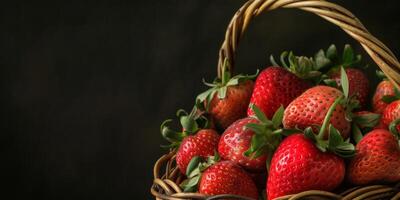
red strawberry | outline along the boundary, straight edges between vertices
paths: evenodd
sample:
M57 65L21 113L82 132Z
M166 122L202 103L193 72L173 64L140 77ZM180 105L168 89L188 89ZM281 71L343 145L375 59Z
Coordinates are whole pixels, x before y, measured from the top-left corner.
M369 82L368 78L361 70L353 68L347 68L345 70L348 77L349 85L349 95L352 96L354 95L355 97L359 102L361 108L365 108L366 105L368 101L369 87ZM340 81L341 77L339 72L335 73L334 72L331 76L332 79L335 80L339 88L341 86Z
M330 191L337 187L343 180L345 173L345 165L343 160L337 156L331 153L324 153L317 149L310 139L301 134L296 134L288 137L280 144L273 157L272 160L266 187L268 199L271 200L277 197L297 193L308 190L321 190Z
M203 173L200 180L199 185L199 193L210 195L227 194L231 194L243 196L255 199L258 199L258 194L256 186L251 178L244 170L234 163L230 161L221 161L207 168Z
M250 79L254 79L256 75L250 76L238 75L231 78L230 72L223 70L221 79L216 79L213 84L208 83L204 83L212 88L200 94L197 98L197 104L203 106L206 111L210 114L218 129L224 130L231 124L235 121L246 116L246 112L250 99L253 90L254 82ZM229 64L226 60L224 67Z
M388 104L381 99L385 96L390 96L394 97L395 95L395 88L393 84L389 81L388 80L384 80L380 82L377 87L372 100L373 112L378 113L382 113Z
M260 73L256 80L252 96L251 97L250 103L255 105L263 111L267 117L271 118L277 109L282 105L285 107L295 98L298 96L311 86L308 82L298 77L294 74L283 68L279 67L268 67ZM247 111L247 115L250 116L254 114L250 108Z
M283 124L285 128L295 128L304 129L311 126L321 126L329 108L337 98L343 95L343 93L337 89L327 86L316 86L309 89L290 103L288 107L285 110L283 120ZM332 117L330 122L335 128L339 130L343 138L348 138L350 130L350 122L346 118L346 110L342 105L338 105L335 110Z
M400 118L400 100L396 100L396 101L391 102L384 110L382 114L382 122L383 126L388 127L390 123L394 121L395 120ZM397 128L397 130L400 130L400 125L398 125Z
M238 164L248 170L255 171L265 171L267 158L271 158L272 153L279 143L281 138L280 134L273 134L272 132L279 128L281 124L281 118L283 114L283 106L278 110L271 121L267 119L265 115L256 107L252 104L251 108L255 110L256 115L252 117L248 117L243 119L238 120L228 127L222 135L218 147L218 151L222 158L226 160L230 160Z
M267 182L267 190L268 199L273 199L282 196L297 193L308 190L323 190L330 191L340 185L345 175L345 165L343 159L337 156L346 157L350 157L354 156L354 147L351 143L344 141L336 128L329 124L330 118L335 117L334 113L337 108L338 104L342 101L343 97L338 97L329 108L317 135L314 134L311 127L306 128L303 134L296 134L288 136L278 147L272 159ZM323 137L328 130L329 139L324 141Z
M216 131L211 129L204 129L199 131L194 135L185 137L182 142L176 154L176 161L179 168L182 173L185 173L188 165L191 159L195 156L199 156L204 158L213 155L217 147L220 137Z
M225 98L221 99L215 93L210 103L209 111L212 116L218 124L219 128L225 129L231 124L235 121L245 116L246 116L246 110L249 104L250 99L254 84L252 80L247 80L236 85L228 87L227 89Z
M355 157L351 161L348 167L348 179L354 184L361 185L375 183L387 183L400 181L400 147L397 138L390 132L384 129L375 129L367 134L357 145L356 148L357 152Z
M173 131L166 125L173 120L166 120L161 126L161 132L164 138L173 143L168 147L178 147L176 155L176 162L178 167L183 174L185 174L188 165L191 159L196 156L202 157L204 158L213 155L217 148L218 143L220 138L219 134L213 129L206 129L206 125L203 125L205 120L195 107L189 115L182 110L178 112L178 116L180 120L182 127L182 132Z

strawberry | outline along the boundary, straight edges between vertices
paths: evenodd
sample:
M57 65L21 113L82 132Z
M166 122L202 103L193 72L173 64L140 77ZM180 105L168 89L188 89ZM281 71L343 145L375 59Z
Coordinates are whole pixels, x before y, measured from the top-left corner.
M169 147L173 147L177 148L176 158L176 162L178 167L183 174L185 174L188 165L191 159L196 156L207 157L213 155L216 150L220 137L216 131L212 129L206 129L199 127L200 121L203 120L197 111L197 109L193 109L192 113L188 114L183 111L178 112L178 117L179 115L182 127L182 132L173 131L166 125L172 121L167 119L161 126L161 132L164 138L165 138L172 143Z
M212 87L199 95L196 99L197 103L202 109L206 111L210 114L218 129L223 130L227 128L231 124L235 121L246 116L246 112L250 99L253 89L254 84L252 80L256 75L251 76L247 75L239 75L232 77L229 71L225 70L229 62L225 61L224 68L221 79L216 79L212 84L204 82L207 86Z
M258 194L256 186L251 178L244 170L234 163L230 161L222 161L215 164L205 170L202 175L199 185L199 192L203 194L213 195L222 194L231 194L243 196L255 199L258 199Z
M240 196L254 199L258 199L258 191L252 179L247 172L238 165L231 161L219 161L219 156L217 153L216 155L207 159L207 162L203 162L199 157L195 157L191 160L186 174L188 178L181 183L181 186L185 192L192 192L197 191L202 194L211 195L222 195L227 194Z
M348 77L349 85L349 96L354 96L355 99L359 101L360 108L365 108L368 101L369 87L369 82L368 77L364 74L362 70L354 68L361 60L361 55L354 55L354 52L350 45L346 44L343 51L341 57L339 56L335 45L331 45L325 52L321 50L316 54L316 58L324 60L326 63L325 67L329 69L327 74L324 78L324 82L330 86L340 88L341 86L341 74L340 67L344 67Z
M238 120L228 127L222 135L218 147L218 151L222 158L226 160L230 160L238 164L248 170L260 172L261 171L265 171L266 167L266 161L271 157L274 150L280 142L281 136L279 130L283 113L283 106L278 110L271 121L265 116L261 110L254 105L249 106L253 109L256 114L255 116L245 118Z
M345 70L349 80L349 94L350 96L354 95L355 97L359 102L361 108L365 108L368 101L369 87L369 82L368 78L361 70L353 68L347 68ZM341 86L340 81L340 77L341 77L340 73L334 73L331 75L331 79L335 80L339 88Z
M354 184L361 185L375 183L391 183L400 181L400 147L397 138L387 130L383 129L375 129L367 134L356 146L356 156L351 161L348 167L348 173L347 175L350 182Z
M272 117L276 110L282 105L285 107L295 98L311 86L311 84L302 79L298 77L294 74L283 68L279 67L268 67L261 72L257 78L255 84L252 96L251 97L250 103L255 105L261 109L268 118ZM254 114L250 107L247 111L247 115L250 116Z
M396 96L395 95L395 88L393 84L388 80L384 80L379 83L373 96L372 101L373 112L378 113L382 113L388 104L383 99L383 97L387 96L385 97L387 98Z
M340 185L345 175L345 163L338 155L345 157L350 157L354 155L354 147L352 144L345 142L336 129L331 124L329 127L329 140L323 140L323 136L331 117L334 117L334 112L335 108L341 99L339 97L332 105L327 113L322 126L317 136L313 134L311 126L306 129L304 134L299 133L291 135L284 139L275 152L272 159L266 188L268 199L273 199L282 196L297 193L308 190L320 190L331 191Z
M400 117L400 100L396 100L396 101L391 102L384 110L382 114L382 119L381 119L383 126L388 127L390 123L391 123L397 119L399 119ZM396 127L398 128L396 129L400 130L400 125Z
M291 102L284 112L283 122L284 128L298 128L303 130L307 127L312 126L321 126L323 122L324 118L327 113L329 108L337 98L343 95L338 89L327 86L316 86L310 89L309 89L297 98ZM346 112L345 108L341 105L339 105L334 112L330 122L335 128L339 130L341 134L344 138L348 138L350 130L350 122L346 118Z

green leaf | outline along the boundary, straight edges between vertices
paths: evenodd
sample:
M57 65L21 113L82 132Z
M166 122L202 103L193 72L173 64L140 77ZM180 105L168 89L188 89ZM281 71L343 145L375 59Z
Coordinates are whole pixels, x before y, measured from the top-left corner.
M352 133L353 139L356 143L360 143L359 142L363 137L363 135L360 129L356 124L352 124Z
M266 142L266 137L263 135L257 134L252 135L251 144L249 148L245 153L244 151L244 155L253 159L258 157L263 153L262 149L265 145L267 141Z
M199 182L200 178L200 176L195 176L195 177L188 179L186 179L186 180L182 182L181 186L184 190L184 192L195 192L197 190L197 186Z
M324 83L328 86L332 87L337 88L338 86L336 81L332 79L323 79Z
M283 118L284 112L284 107L281 105L279 108L274 114L272 118L272 121L274 128L279 128L281 126Z
M251 130L255 132L255 134L263 134L265 132L266 128L264 125L253 123L250 123L246 124L244 128L250 129Z
M266 164L266 168L268 173L269 173L272 159L273 155L273 152L269 152L267 155Z
M293 134L300 133L302 132L302 130L296 129L278 129L272 132L273 136L274 134L279 135L289 136Z
M311 127L307 127L304 131L304 135L308 138L312 140L314 142L316 142L317 139L314 133L313 132L312 128Z
M353 122L361 127L367 127L372 128L376 126L379 123L381 116L380 114L372 113L366 113L368 114L363 114L354 116L353 118Z
M333 149L340 144L343 143L343 139L336 128L330 124L329 129L329 136L328 145L329 143L328 147L331 149Z
M337 50L335 45L333 44L331 45L330 45L326 52L326 57L331 60L335 59L336 57L337 59Z
M386 103L388 104L394 101L398 100L398 97L390 95L386 95L384 96L383 96L381 100Z
M347 74L343 67L341 67L341 84L343 92L345 97L348 98L349 96L349 83L348 79Z
M397 139L400 139L400 134L397 129L397 127L400 123L400 119L397 119L395 120L389 124L389 129L391 133L395 135Z
M197 156L196 156L192 158L189 163L186 170L186 174L189 178L190 177L191 173L196 169L201 161L201 157Z
M218 89L218 98L220 99L224 99L226 96L227 88L228 87L224 86Z
M376 70L376 74L378 77L379 78L383 80L383 79L387 79L386 75L380 70Z
M285 59L288 54L287 50L286 52L285 50L280 56L281 63L283 66L284 67L287 69L289 69L289 67L286 62Z
M344 48L343 54L342 58L343 64L351 64L353 62L354 58L354 52L350 45L346 44ZM346 67L348 66L344 66L342 67Z
M326 57L324 52L321 48L321 50L317 52L317 53L314 57L315 61L316 69L317 70L321 69L331 64L331 60Z
M209 96L214 92L215 92L215 88L211 88L202 93L197 96L196 99L201 102L204 102L208 97Z
M199 129L197 124L195 120L190 116L183 116L180 118L180 122L184 130L185 131L192 134L196 132L197 132L198 128Z
M254 113L257 119L262 122L265 122L270 121L268 119L262 111L254 104L250 104L250 107Z
M275 60L273 55L270 55L270 61L273 66L280 66Z

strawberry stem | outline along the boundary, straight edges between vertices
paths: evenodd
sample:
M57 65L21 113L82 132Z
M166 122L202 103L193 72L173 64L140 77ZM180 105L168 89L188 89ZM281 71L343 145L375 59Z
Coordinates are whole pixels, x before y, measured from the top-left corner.
M319 138L323 138L324 134L326 129L329 124L330 119L333 113L336 108L337 104L343 99L343 96L340 96L340 97L336 99L329 109L326 116L325 117L323 123L317 136Z

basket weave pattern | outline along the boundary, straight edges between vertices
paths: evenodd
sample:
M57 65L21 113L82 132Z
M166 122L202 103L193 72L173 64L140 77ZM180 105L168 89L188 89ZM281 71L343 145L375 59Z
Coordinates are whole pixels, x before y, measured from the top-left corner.
M224 60L227 59L231 62L230 68L234 65L235 54L240 40L253 17L255 17L262 13L274 10L280 8L296 8L313 13L338 26L345 31L348 35L357 40L378 66L397 87L400 83L400 64L396 57L391 50L376 38L372 36L362 23L350 12L341 6L322 0L249 0L236 12L229 24L225 35L225 39L219 52L218 69L218 75L220 78ZM155 163L154 170L154 181L150 192L158 199L175 200L198 199L249 199L249 198L232 195L224 195L208 196L197 193L184 193L179 185L185 178L176 166L175 159L175 152L172 151L163 156ZM342 199L346 200L355 199L359 200L376 199L383 199L400 200L400 194L399 190L400 184L392 186L377 185L352 188L337 194L329 192L313 190L278 198L279 200L288 199L292 200L299 199ZM233 69L227 69L232 71Z

